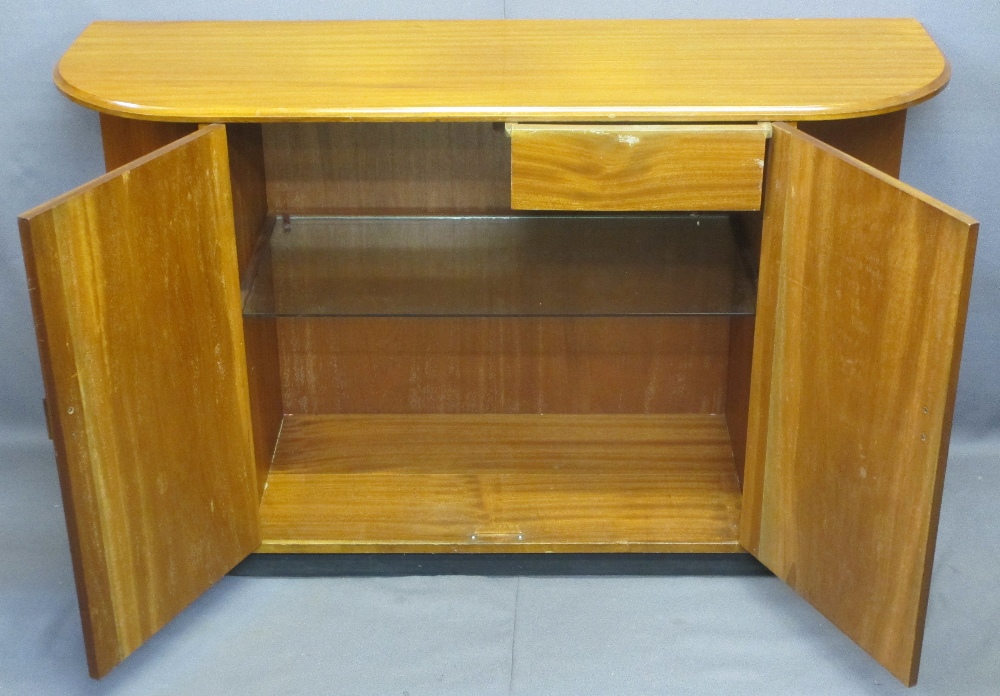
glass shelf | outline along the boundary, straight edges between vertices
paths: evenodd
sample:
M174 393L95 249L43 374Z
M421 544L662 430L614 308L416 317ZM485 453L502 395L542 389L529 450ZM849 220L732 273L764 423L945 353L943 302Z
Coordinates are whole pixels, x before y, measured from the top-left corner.
M756 300L755 288L738 249L728 215L533 215L527 216L407 217L338 216L277 219L268 243L261 252L243 307L246 317L347 317L636 316L753 314Z

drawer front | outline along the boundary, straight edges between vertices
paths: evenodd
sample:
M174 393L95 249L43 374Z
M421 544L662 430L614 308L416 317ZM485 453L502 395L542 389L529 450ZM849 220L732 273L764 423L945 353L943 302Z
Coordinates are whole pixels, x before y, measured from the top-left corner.
M769 125L620 126L588 125L512 125L508 126L511 138L511 205L512 209L597 211L756 210L760 208L765 145Z

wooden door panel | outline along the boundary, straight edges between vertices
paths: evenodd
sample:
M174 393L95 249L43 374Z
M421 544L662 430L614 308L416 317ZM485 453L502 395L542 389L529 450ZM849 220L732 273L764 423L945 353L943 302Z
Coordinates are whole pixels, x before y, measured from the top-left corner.
M946 460L977 229L976 221L786 125L775 126L768 167L741 540L745 547L906 684L916 679L944 466Z
M91 673L102 677L259 544L259 527L225 130L216 126L195 133L21 216L20 225Z

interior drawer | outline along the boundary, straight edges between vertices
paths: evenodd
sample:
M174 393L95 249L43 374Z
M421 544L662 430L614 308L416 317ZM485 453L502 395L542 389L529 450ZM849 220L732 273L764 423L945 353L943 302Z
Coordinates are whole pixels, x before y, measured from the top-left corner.
M511 137L511 208L529 210L569 210L592 211L755 210L760 208L767 125L546 125L512 124L507 127Z

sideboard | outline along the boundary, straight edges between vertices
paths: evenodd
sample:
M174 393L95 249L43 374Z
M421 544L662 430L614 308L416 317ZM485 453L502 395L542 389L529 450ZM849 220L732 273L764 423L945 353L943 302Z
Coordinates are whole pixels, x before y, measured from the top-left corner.
M70 47L55 70L56 85L72 100L99 112L108 174L22 215L21 233L91 674L103 676L249 553L750 552L906 684L916 679L977 232L975 220L898 181L906 109L940 92L950 76L947 62L918 21L903 19L719 21L95 22Z

